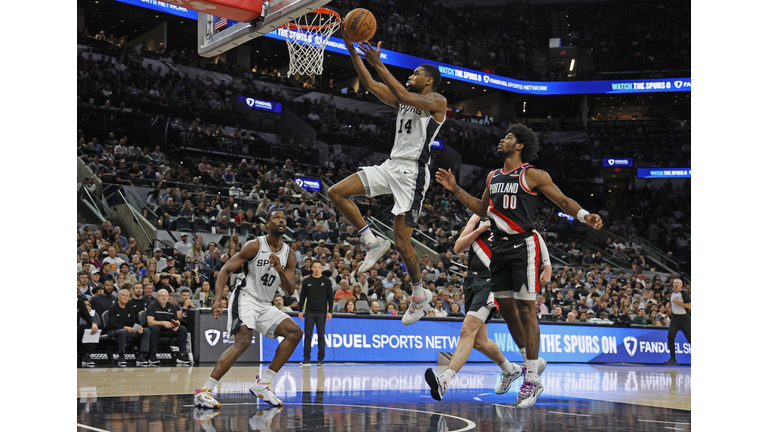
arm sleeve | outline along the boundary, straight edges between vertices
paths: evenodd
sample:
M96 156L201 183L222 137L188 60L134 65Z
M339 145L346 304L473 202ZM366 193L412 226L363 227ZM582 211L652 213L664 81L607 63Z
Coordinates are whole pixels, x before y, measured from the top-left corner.
M691 299L687 292L683 291L681 291L681 298L683 303L691 303Z
M538 231L534 231L538 239L540 247L541 255L541 264L545 266L547 265L551 265L550 259L546 243Z

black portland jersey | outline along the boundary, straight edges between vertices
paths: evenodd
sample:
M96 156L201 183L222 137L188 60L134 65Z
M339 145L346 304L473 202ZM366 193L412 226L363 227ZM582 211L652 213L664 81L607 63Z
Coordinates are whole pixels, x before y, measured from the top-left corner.
M469 249L469 265L468 269L470 272L481 273L487 273L489 270L491 254L490 245L492 238L492 234L490 230L486 230L476 237ZM484 218L479 220L474 228L475 230L488 219Z
M490 201L488 209L488 215L492 221L494 227L502 233L515 234L532 231L534 227L534 213L538 202L537 193L528 188L524 176L525 170L534 166L525 163L505 173L502 168L493 171L488 182L488 187L490 191Z

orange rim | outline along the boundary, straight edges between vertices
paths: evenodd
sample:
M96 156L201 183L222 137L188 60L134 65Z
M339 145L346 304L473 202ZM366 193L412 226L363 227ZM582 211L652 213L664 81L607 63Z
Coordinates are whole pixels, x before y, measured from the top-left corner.
M312 30L325 29L336 25L341 22L341 18L339 14L335 11L325 8L319 8L309 12L312 13L326 14L336 18L335 20L331 19L331 22L321 25L315 25L311 26L295 24L290 22L283 25L282 27L288 28L291 30L296 30L299 28L306 30Z

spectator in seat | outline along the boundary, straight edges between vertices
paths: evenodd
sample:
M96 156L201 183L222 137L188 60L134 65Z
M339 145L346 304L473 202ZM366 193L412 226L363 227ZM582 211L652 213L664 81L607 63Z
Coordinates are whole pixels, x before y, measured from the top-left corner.
M357 310L356 305L354 300L350 299L348 301L347 299L345 306L343 310L344 313L350 313L354 314Z
M576 313L572 311L568 313L566 321L569 322L576 322Z
M286 306L284 306L284 300L282 296L282 295L276 293L274 296L272 303L277 309L283 312L291 312L294 311L290 308Z
M354 299L354 294L348 287L346 280L342 279L339 284L340 289L335 292L334 297L334 302L338 302L342 299Z
M639 309L636 316L632 319L632 323L634 324L641 325L647 325L648 323L648 319L647 317L644 309Z
M393 303L387 303L386 306L386 315L397 315L397 306Z
M449 314L448 313L443 307L443 301L441 300L437 300L436 302L435 300L434 316L439 317L445 317Z
M397 282L394 272L389 272L386 277L382 282L384 288L389 289L393 289Z
M157 301L151 304L147 309L146 317L151 334L150 343L150 351L149 364L159 364L156 355L159 338L165 336L177 337L177 344L179 351L176 357L176 363L183 364L191 364L186 352L187 334L187 330L185 326L181 325L179 321L181 314L180 308L169 303L169 292L165 289L159 289L157 296Z
M362 291L362 286L359 282L355 282L352 286L352 292L355 300L363 300L367 302L368 302L368 296L363 292ZM346 267L344 271L347 271Z
M567 317L563 316L562 309L560 306L555 306L553 312L552 316L555 321L565 321Z
M380 315L384 314L380 311L380 304L376 301L372 302L369 307L369 314L374 315Z
M213 300L215 300L215 294L211 292L211 288L209 280L202 281L201 291L195 294L193 298L200 301L202 307L209 307L213 304Z
M450 309L450 313L449 311L448 316L460 317L464 317L460 310L461 308L461 303L457 301L453 301L451 304Z
M108 249L108 257L103 260L102 264L102 268L106 267L107 271L111 273L117 273L119 269L120 264L126 262L120 258L116 256L117 250L113 247L111 245Z
M165 204L159 208L158 207L157 213L163 218L162 225L164 229L170 229L170 223L178 217L179 211L178 207L172 198L168 198Z
M90 300L91 306L100 317L106 311L117 301L116 297L112 295L114 281L110 280L105 282L103 287L95 286L92 290L93 295Z
M544 298L542 295L538 295L536 299L536 305L539 309L539 313L542 314L548 314L549 310L545 303Z
M110 307L108 313L109 325L107 329L109 332L109 336L117 340L118 355L118 366L122 367L126 367L125 352L125 348L128 340L141 339L140 352L136 364L138 366L144 366L148 365L147 357L150 346L150 331L145 331L143 327L134 328L135 325L139 323L138 316L132 308L127 305L130 300L131 295L129 289L121 289L118 297L118 301Z
M191 299L191 292L188 288L184 288L180 290L178 306L181 310L181 319L180 321L182 325L187 326L188 324L188 310L197 308Z
M123 274L125 278L125 282L130 284L132 285L137 282L137 280L135 276L130 272L130 268L128 263L122 262L119 267L120 269L119 274Z
M150 154L151 157L155 163L159 165L160 164L166 159L164 155L161 151L160 146L155 146L155 151Z
M227 216L223 216L216 222L215 226L217 233L222 234L227 234L228 232L228 218Z

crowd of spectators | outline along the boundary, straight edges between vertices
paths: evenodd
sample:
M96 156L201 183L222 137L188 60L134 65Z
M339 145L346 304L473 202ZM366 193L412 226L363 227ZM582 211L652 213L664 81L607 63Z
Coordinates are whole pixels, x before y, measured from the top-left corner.
M665 76L664 72L673 69L690 73L690 3L673 0L659 0L641 5L627 1L538 4L516 1L497 6L478 6L474 4L452 7L442 2L410 2L403 0L343 0L336 3L344 14L358 6L372 10L379 24L376 36L385 48L468 68L490 71L503 76L529 80L564 80L567 75L564 63L558 67L533 63L534 55L547 56L548 42L554 26L553 15L565 15L568 35L560 35L564 45L573 45L592 52L596 65L596 72L584 74L577 79L606 79L599 73L621 71L649 71L652 76Z

